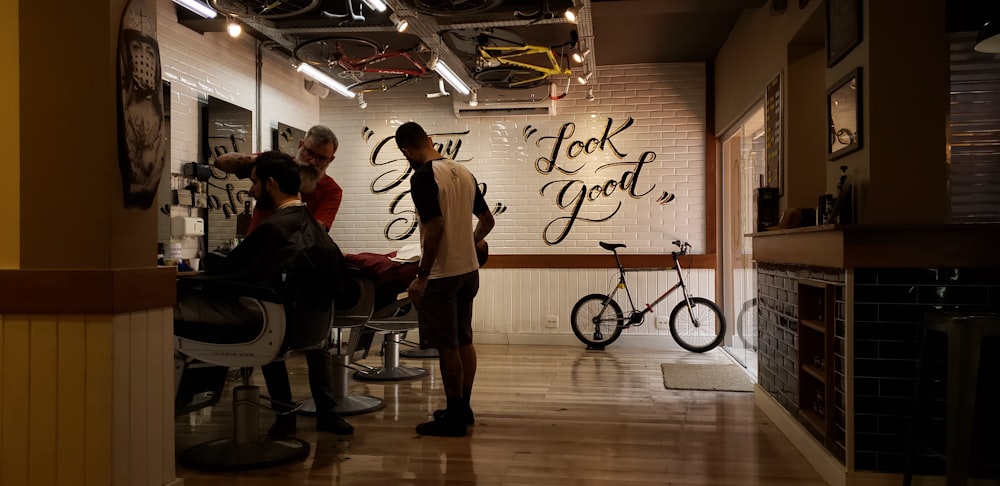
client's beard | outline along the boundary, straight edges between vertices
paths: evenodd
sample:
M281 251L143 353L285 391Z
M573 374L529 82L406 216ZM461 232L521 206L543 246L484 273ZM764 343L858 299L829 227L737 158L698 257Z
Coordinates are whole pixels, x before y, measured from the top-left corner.
M269 193L263 191L261 197L257 198L255 207L261 210L269 210L274 209L276 205L274 200Z
M314 191L320 179L324 173L324 171L316 167L305 164L299 164L300 186L300 191L303 193L310 193Z

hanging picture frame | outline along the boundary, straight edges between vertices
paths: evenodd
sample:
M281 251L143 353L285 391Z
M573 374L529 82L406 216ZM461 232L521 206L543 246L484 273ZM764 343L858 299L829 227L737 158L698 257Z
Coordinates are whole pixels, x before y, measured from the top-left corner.
M782 148L782 126L781 117L782 107L781 84L781 74L779 73L766 85L765 100L765 187L771 187L778 188L779 195L783 193Z
M862 69L858 67L827 90L827 110L829 130L828 137L828 160L833 160L860 149L862 144Z
M826 43L827 67L833 67L861 42L862 22L862 9L861 0L826 0Z

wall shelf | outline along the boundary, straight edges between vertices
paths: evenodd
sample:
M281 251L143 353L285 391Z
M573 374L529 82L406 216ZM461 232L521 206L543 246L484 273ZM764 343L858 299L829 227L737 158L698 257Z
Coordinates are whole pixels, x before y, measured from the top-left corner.
M835 392L833 371L834 353L834 314L834 284L817 280L799 279L798 287L798 418L826 448L832 450L835 446L835 424L833 408Z

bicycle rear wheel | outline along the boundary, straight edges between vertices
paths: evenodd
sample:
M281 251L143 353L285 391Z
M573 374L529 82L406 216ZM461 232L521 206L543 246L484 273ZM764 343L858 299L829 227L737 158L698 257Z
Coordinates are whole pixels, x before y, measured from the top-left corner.
M403 0L403 2L421 13L433 16L442 17L449 17L459 15L466 15L485 11L497 7L506 0Z
M669 330L674 340L683 348L689 351L700 353L708 351L719 345L725 336L726 322L722 312L715 303L707 299L699 297L690 297L691 306L689 311L687 304L683 299L671 312L669 323Z
M297 46L294 50L293 56L300 61L318 67L329 67L340 66L341 61L349 64L353 61L357 61L369 58L381 53L381 47L374 42L366 39L345 37L326 37L308 41Z
M525 89L534 88L542 85L548 81L546 77L535 71L520 68L498 67L484 69L474 74L474 78L479 84L496 88L507 89Z
M319 4L321 0L209 0L210 6L217 11L223 14L241 17L254 17L264 19L274 19L290 17L310 11Z
M367 93L382 92L417 81L420 77L401 75L386 75L378 78L362 81L348 86L349 90L356 93Z
M574 333L579 340L588 346L600 348L609 345L619 338L623 330L624 318L620 306L612 299L605 295L597 294L590 294L580 299L575 305L571 313L571 326ZM607 300L608 306L604 306Z

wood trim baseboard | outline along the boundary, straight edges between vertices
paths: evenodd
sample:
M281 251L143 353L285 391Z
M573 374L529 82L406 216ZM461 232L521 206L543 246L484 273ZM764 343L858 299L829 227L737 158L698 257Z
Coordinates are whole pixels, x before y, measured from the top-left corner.
M128 269L15 269L0 270L0 288L5 289L0 295L0 314L90 314L111 315L174 306L176 299L176 267L151 267Z
M604 255L574 255L570 254L548 255L491 255L483 268L488 270L502 268L617 268L613 254ZM651 254L649 255L620 255L623 266L627 268L673 268L673 261L670 254ZM711 253L702 255L688 255L681 258L681 266L686 269L717 269L717 256Z
M802 425L772 397L757 384L754 390L754 403L786 437L814 468L824 481L833 486L847 486L847 475L846 467L842 464L804 429Z

